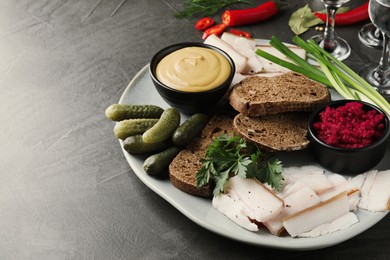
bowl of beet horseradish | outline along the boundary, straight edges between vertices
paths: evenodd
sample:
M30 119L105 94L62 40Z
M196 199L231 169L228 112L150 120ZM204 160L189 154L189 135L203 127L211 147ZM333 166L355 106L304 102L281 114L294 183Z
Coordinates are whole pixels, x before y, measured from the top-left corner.
M308 136L310 140L310 146L316 159L320 165L329 170L336 173L358 174L369 170L375 167L383 158L386 152L390 134L390 126L389 119L383 111L379 108L366 102L351 100L340 100L333 101L319 108L311 114L308 124Z

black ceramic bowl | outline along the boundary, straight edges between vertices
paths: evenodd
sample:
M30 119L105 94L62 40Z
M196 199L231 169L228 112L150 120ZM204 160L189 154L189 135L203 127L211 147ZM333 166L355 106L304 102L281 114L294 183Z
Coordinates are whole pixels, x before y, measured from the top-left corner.
M363 103L363 110L367 111L373 109L384 114L382 110L377 107L365 102L349 100L340 100L331 102L326 105L319 108L310 115L308 126L308 133L312 150L315 157L319 164L331 171L337 173L356 174L364 172L373 168L382 160L386 152L390 133L389 119L385 114L384 119L384 124L385 128L382 136L369 145L361 148L340 148L326 144L318 138L318 134L313 126L314 123L319 121L319 113L323 111L328 106L335 108L336 107L343 106L349 102L358 102Z
M157 52L153 57L150 63L149 70L151 78L156 89L162 98L171 106L176 108L186 114L193 114L199 112L207 112L217 104L225 94L229 88L235 73L235 66L233 61L230 56L220 49L216 47L202 43L192 42L186 42L169 46ZM226 57L230 65L231 70L227 79L219 86L213 89L201 92L188 92L177 90L166 85L159 81L156 75L156 68L158 64L164 57L173 52L180 49L185 48L186 47L201 47L214 50Z

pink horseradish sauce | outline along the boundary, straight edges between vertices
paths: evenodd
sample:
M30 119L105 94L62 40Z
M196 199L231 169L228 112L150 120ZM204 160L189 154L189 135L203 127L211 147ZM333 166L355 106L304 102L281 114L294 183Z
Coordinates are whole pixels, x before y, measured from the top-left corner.
M375 110L368 110L370 111L363 110L363 104L361 103L352 101L343 106L333 108L328 106L319 114L320 120L312 125L317 133L317 136L320 140L329 145L340 148L361 148L369 145L379 138L384 132L385 125L384 124L384 115Z

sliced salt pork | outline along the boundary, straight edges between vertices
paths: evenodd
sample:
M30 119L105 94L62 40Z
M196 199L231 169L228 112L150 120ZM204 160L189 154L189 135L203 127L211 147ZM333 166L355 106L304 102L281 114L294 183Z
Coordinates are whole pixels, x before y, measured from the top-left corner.
M350 184L352 185L360 190L361 190L362 187L364 183L367 173L362 173L364 174L360 174L353 177L348 178L348 182L352 183Z
M214 46L221 49L227 53L232 59L234 62L236 69L236 73L241 73L245 68L247 64L247 57L246 57L242 55L237 51L229 44L221 39L217 36L213 34L208 37L207 38L204 43Z
M349 212L349 207L350 209L347 193L343 192L338 195L327 200L298 212L282 220L284 228L293 238L303 233L310 231L319 226L323 224L332 222L339 217Z
M298 237L309 237L311 238L332 233L349 227L353 225L354 224L359 222L359 220L356 215L352 212L349 212L329 223L326 223L319 226L308 232L303 233L298 235Z
M348 193L348 197L350 204L350 211L356 211L358 209L358 205L360 201L360 190L355 190L353 191Z
M301 183L297 182L286 189L285 193L277 195L284 200L284 207L282 212L276 217L268 221L263 223L273 235L280 235L284 228L283 229L282 219L304 209L312 206L317 204L321 202L321 200L314 191L309 188Z
M295 182L287 184L279 194L277 194L279 197L283 199L291 194L295 193L304 188L307 187L306 185L301 182L297 181L298 182Z
M253 74L261 72L263 69L263 65L259 58L259 57L255 52L256 43L254 39L249 39L245 37L238 36L231 33L224 32L221 37L221 39L229 44L237 51L242 55L248 58L247 63L247 64L245 68L242 72L242 73L247 74Z
M300 167L288 167L283 170L283 175L286 183L293 183L298 181L301 182L313 190L317 193L320 193L332 187L332 185L325 174L323 169L315 166L304 166Z
M256 179L243 179L237 176L233 176L235 177L230 178L227 186L227 193L234 192L238 198L245 206L248 211L247 213L248 217L259 222L264 222L271 219L275 217L282 211L283 207L283 201Z
M390 170L380 171L372 170L367 173L364 183L361 190L361 199L358 205L359 208L374 212L385 211L390 210Z
M256 43L255 39L252 39L236 35L232 33L226 32L225 32L221 35L221 39L228 43L234 47L236 43L242 43L243 46L238 46L242 48L242 50L239 49L241 48L236 48L238 51L244 54L250 51L251 50L255 50L256 44ZM243 48L241 47L245 47L245 49Z
M331 183L332 187L318 194L322 201L324 201L342 192L347 192L350 203L350 210L355 211L357 208L357 204L359 197L360 192L358 187L357 187L351 182L347 180L344 176L337 174L329 174L331 175L327 175L328 181Z
M233 198L229 195L224 194L220 194L213 197L212 204L214 208L215 208L226 216L231 220L240 226L250 231L258 231L258 226L251 221L245 213L242 203L238 199Z

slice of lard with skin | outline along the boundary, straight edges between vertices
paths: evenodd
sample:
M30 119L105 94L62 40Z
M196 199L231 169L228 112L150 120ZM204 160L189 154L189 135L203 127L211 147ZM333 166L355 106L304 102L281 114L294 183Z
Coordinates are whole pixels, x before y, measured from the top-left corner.
M303 184L304 183L297 181L299 182L290 183L285 186L282 191L282 192L279 193L278 196L283 199L289 195L299 191L299 190L304 188L307 187L307 186Z
M319 226L308 232L303 233L298 235L298 237L302 237L311 238L332 233L349 227L353 225L354 224L359 222L359 220L356 215L352 212L349 212L329 223L326 223Z
M321 202L321 200L314 191L309 188L301 183L298 182L286 188L284 192L278 195L280 197L284 200L284 207L282 212L275 218L263 223L273 235L280 235L283 230L284 230L282 220L283 219L297 212L317 204Z
M245 213L245 210L241 202L235 198L234 198L229 195L222 193L213 197L212 204L214 208L215 208L226 216L231 220L240 226L250 231L258 231L258 226L251 221Z
M360 190L356 190L351 193L348 193L348 196L350 204L350 211L357 211L358 209L358 205L360 201Z
M324 173L324 170L318 167L314 166L303 166L301 167L288 167L283 170L283 175L286 183L293 183L298 181L301 182L313 190L317 193L320 193L332 187L332 185L329 181L327 177Z
M256 41L253 39L248 38L236 35L228 32L224 32L221 36L221 39L232 45L234 47L235 43L241 43L245 46L237 46L240 47L243 49L241 51L240 48L237 48L238 51L243 53L244 54L250 52L250 50L255 50L256 45ZM247 48L243 48L241 47L245 47Z
M349 177L347 181L349 182L352 187L356 187L357 190L355 190L351 192L348 194L350 202L350 210L352 211L356 211L358 208L358 204L360 203L361 197L361 190L363 186L367 173L362 173L364 174L360 174L353 177Z
M319 226L323 224L332 222L339 217L349 212L349 202L348 197L346 191L338 195L320 203L305 209L287 217L282 220L284 228L293 238L303 233L310 231Z
M243 71L241 72L244 74L255 74L261 72L263 69L263 65L261 61L259 60L258 56L255 52L256 43L254 39L249 39L245 37L241 37L233 34L231 33L224 32L221 37L222 40L226 42L230 45L243 56L247 57L247 64Z
M213 34L212 34L203 42L221 49L227 53L232 59L234 62L236 70L237 73L241 73L245 68L247 65L247 57L246 57L242 55L237 51L229 44L221 39L217 36Z
M282 211L283 207L283 201L256 179L243 179L237 176L233 176L235 177L230 178L227 187L227 193L234 192L239 199L245 206L246 209L249 209L248 216L253 220L260 222L264 222L271 219L275 217Z
M274 63L264 58L259 56L259 58L263 65L263 71L266 72L289 72L290 70ZM279 58L283 60L291 62L291 60L283 54L276 49L270 45L259 45L255 48L262 50ZM306 51L303 49L299 47L295 46L288 46L289 49L299 56L304 59L306 59Z
M368 205L368 197L374 183L375 178L378 171L376 170L372 170L367 172L366 171L366 176L364 180L364 182L361 188L361 199L358 205L358 207L363 209L367 209Z
M373 170L368 172L365 180L361 190L361 199L358 205L359 208L374 212L386 211L390 210L390 170L382 171L375 171Z
M356 201L359 197L360 192L358 187L356 187L353 183L349 181L343 176L339 174L334 173L327 176L328 179L332 186L332 187L318 194L322 201L324 201L332 197L333 197L342 192L347 192L350 203L350 208L353 212L354 211L358 208L356 208L357 204L357 201Z
M350 182L353 186L358 188L360 191L363 186L367 173L362 173L364 174L360 174L353 177L348 178L348 182Z

